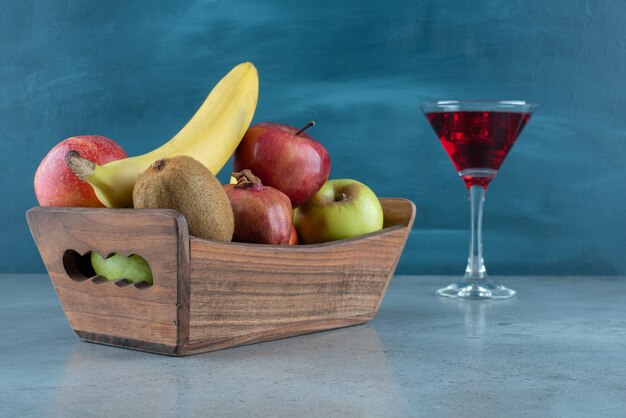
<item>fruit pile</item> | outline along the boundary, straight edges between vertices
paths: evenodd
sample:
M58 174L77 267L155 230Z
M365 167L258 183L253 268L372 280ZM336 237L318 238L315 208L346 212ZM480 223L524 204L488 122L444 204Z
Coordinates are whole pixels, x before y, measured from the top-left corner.
M265 244L312 244L352 237L383 229L383 212L379 200L370 188L357 181L348 179L329 180L330 158L325 148L305 131L316 123L310 122L301 129L270 122L259 123L249 128L258 100L258 77L256 69L251 63L243 63L231 70L214 88L196 113L180 132L162 146L146 154L129 158L122 148L112 140L101 136L80 136L69 138L56 145L42 161L35 175L35 193L41 206L165 208L178 210L186 217L191 235L210 240ZM232 156L234 170L230 184L222 186L215 176ZM107 259L92 254L92 263L97 273L107 278Z

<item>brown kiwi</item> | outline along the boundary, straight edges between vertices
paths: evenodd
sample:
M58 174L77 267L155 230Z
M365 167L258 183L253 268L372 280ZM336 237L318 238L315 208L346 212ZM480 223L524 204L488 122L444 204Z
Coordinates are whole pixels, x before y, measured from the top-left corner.
M187 156L176 156L176 157L161 159L156 161L138 177L133 190L133 203L135 208L165 208L177 210L186 217L190 235L210 240L221 241L231 241L234 230L234 216L229 200L221 184L209 170L197 160Z

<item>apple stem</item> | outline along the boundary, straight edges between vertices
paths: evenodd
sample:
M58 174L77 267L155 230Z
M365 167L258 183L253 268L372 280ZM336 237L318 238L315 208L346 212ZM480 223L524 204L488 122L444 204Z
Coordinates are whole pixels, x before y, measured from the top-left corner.
M347 194L343 193L337 193L335 197L335 202L337 202L346 201L348 198Z
M262 186L261 179L253 174L250 169L245 169L240 172L234 172L230 175L237 180L236 188L242 188L256 186Z
M315 125L317 123L314 121L309 121L307 124L294 134L297 136L299 135L306 130L311 127Z
M83 181L88 179L92 174L95 169L95 164L91 161L80 156L78 152L74 150L69 150L65 156L65 161L68 166L77 177Z

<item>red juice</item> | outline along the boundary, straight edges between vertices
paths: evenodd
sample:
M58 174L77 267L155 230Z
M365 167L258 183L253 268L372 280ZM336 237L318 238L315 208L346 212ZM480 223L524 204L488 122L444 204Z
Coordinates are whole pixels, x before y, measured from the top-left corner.
M450 111L426 113L426 116L457 170L461 175L468 188L473 185L488 186L524 127L531 117L531 113L498 111Z

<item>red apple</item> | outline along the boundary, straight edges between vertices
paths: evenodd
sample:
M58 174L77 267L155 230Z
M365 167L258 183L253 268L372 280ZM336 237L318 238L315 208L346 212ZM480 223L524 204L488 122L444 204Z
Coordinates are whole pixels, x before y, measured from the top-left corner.
M330 158L325 148L303 130L315 124L311 121L304 128L299 130L293 127L277 123L263 122L249 128L234 154L233 161L234 170L238 172L248 168L259 177L264 185L278 189L289 197L293 207L301 206L309 200L322 186L328 178L330 170Z
M81 180L70 170L65 161L65 155L70 150L75 150L83 157L99 165L103 165L111 161L127 158L127 154L117 143L110 139L102 136L76 136L64 140L52 148L40 164L35 174L34 183L35 194L40 205L47 206L104 207L97 197L91 185Z

